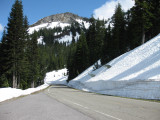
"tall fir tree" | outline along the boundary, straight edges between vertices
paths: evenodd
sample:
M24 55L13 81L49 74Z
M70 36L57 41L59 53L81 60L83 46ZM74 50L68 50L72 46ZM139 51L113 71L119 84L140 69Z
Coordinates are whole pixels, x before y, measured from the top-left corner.
M8 49L6 35L6 29L4 29L1 41L0 48L0 87L8 87L9 86L9 82L7 78L7 74L8 75L7 73L8 69L8 62L9 60L7 56L8 56L8 50L7 52Z
M112 38L111 34L111 30L110 23L106 29L105 37L104 37L102 50L102 54L101 61L102 65L110 61L111 60L111 56L112 52L110 51L112 51L111 47L112 45L111 44Z
M103 42L105 35L105 21L104 20L100 20L98 19L96 23L96 36L94 37L96 37L94 42L95 46L94 51L95 49L94 53L96 56L95 57L95 61L96 61L100 58L102 57L102 52L103 46L104 42L103 44L104 40Z
M76 61L77 74L79 74L85 70L89 65L89 51L88 46L86 40L85 34L82 32L80 37L77 43L77 47L75 55Z
M86 36L88 48L89 48L89 57L90 65L95 64L93 63L97 60L95 60L96 56L95 51L96 43L95 45L96 31L96 21L93 17L91 18L90 19L90 26L86 34L88 34Z
M113 33L112 48L112 56L113 54L112 58L114 58L123 53L124 53L126 48L125 47L125 24L124 17L124 13L122 9L120 4L118 2L118 4L115 9L115 12L112 18L113 26Z
M152 26L153 25L151 19L153 17L153 13L151 11L152 6L152 2L148 0L135 0L135 6L132 8L133 10L132 9L133 13L133 21L137 28L139 28L140 34L139 36L141 36L141 44L143 44L147 41L146 38L146 34L148 31Z
M30 64L29 69L29 77L30 75L29 80L30 80L29 82L31 85L31 87L35 87L37 84L37 83L39 76L39 70L40 72L39 67L38 61L39 57L39 51L37 39L37 35L35 32L31 37L29 46L31 46L27 49L29 49L29 57L28 55L29 62L29 66Z
M23 31L24 33L23 24L23 9L22 2L18 0L16 0L12 7L11 14L10 12L10 17L8 19L7 36L8 54L8 56L7 56L9 59L10 60L8 65L10 69L10 71L12 75L12 79L13 83L12 86L15 88L17 88L20 83L22 67L23 54L24 50L24 46Z

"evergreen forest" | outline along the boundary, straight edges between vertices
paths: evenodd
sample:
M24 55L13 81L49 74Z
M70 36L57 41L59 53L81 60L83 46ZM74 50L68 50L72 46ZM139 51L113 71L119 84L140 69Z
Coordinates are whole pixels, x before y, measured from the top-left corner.
M28 33L29 24L28 21L27 16L24 15L23 10L23 6L21 0L16 0L12 7L8 20L8 24L5 28L3 32L3 36L0 45L0 87L9 87L25 89L38 86L42 84L46 73L53 70L63 69L61 68L67 67L68 71L68 82L84 71L85 69L94 64L96 69L102 65L103 65L120 55L133 49L143 44L155 36L160 33L160 4L159 0L135 0L135 5L131 9L126 12L124 12L120 4L116 5L115 12L111 18L107 20L100 20L93 17L85 19L91 24L88 29L81 25L77 22L73 23L69 26L64 28L58 27L51 29L44 28L31 34ZM57 39L69 34L72 33L72 42L58 42ZM43 36L43 43L39 45L37 40L39 37ZM75 40L76 33L80 34L79 39ZM97 60L101 60L101 65L98 64ZM56 36L55 34L57 33L62 33Z

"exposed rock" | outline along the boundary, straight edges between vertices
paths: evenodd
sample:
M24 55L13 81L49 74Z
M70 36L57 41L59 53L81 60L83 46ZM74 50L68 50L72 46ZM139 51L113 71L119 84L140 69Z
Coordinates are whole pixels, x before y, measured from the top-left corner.
M32 27L45 23L58 22L65 23L69 23L70 24L76 21L76 19L85 19L81 17L79 17L79 16L72 13L67 12L65 13L53 15L43 18L34 24L30 26Z

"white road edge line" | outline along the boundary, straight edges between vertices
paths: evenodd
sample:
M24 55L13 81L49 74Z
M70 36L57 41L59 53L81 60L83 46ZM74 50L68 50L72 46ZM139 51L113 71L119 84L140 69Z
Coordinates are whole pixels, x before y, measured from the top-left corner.
M105 116L110 117L117 120L123 120L116 117L110 115L96 110L93 110L96 112L100 114L105 115Z
M115 117L105 113L101 112L97 110L93 110L95 112L103 115L117 120L122 120L122 119ZM70 103L81 107L88 110L91 110L91 109L80 104L76 103L72 101L66 100L68 99L64 99L62 100ZM50 93L50 87L48 90L48 93Z
M117 120L122 120L122 119L115 117L105 113L101 112L97 110L93 110L95 112L103 115ZM88 110L91 110L91 109L82 105L68 100L64 99L63 100L65 101L73 104L81 107Z

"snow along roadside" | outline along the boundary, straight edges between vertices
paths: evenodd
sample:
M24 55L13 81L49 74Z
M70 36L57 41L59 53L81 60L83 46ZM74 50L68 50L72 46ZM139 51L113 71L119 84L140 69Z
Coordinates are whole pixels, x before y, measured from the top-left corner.
M50 85L46 84L44 84L35 88L29 88L25 90L18 89L9 87L7 88L0 88L0 102L10 99L22 96L31 94L32 93L42 90L48 87Z
M65 85L67 84L66 81L68 77L67 75L66 77L67 73L67 69L65 68L60 70L59 70L46 73L46 76L44 80L44 84L35 88L29 88L25 90L18 89L9 87L7 88L0 88L0 102L10 99L22 96L31 94L38 91L42 90L48 87L52 84L65 84Z

